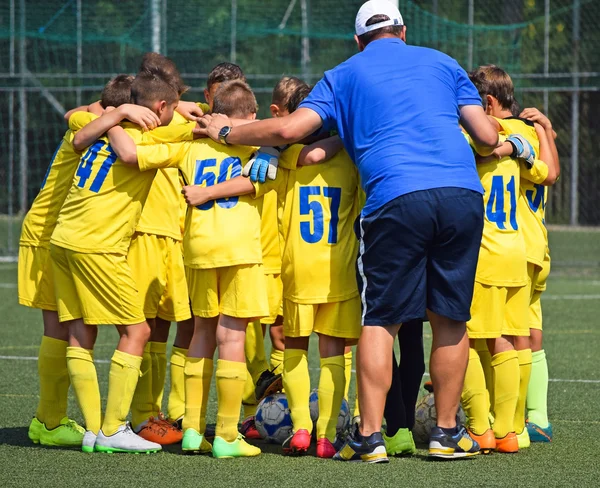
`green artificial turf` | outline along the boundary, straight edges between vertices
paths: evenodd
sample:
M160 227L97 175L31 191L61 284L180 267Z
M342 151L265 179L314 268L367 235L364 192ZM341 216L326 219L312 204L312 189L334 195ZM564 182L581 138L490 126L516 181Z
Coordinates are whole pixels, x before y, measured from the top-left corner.
M388 465L374 465L343 463L313 457L291 458L282 456L277 446L261 444L265 452L255 459L216 460L206 456L182 456L176 446L154 455L85 454L78 451L35 446L27 439L27 427L36 407L38 389L36 357L42 329L40 312L17 305L16 264L0 263L0 357L0 472L3 486L44 487L239 487L300 487L380 487L509 486L513 487L600 486L600 463L596 455L600 450L600 286L598 263L600 256L600 233L558 233L551 233L550 241L556 243L555 263L575 263L571 266L556 266L543 301L545 340L550 372L549 410L555 433L553 444L537 444L515 455L494 454L461 461L428 461L422 449L412 458L393 459ZM109 360L117 341L117 332L111 327L101 327L95 354L97 360ZM104 396L106 391L108 363L100 362L98 372ZM70 415L78 421L83 421L71 391L69 407ZM310 358L311 368L319 366L314 343ZM214 394L209 407L209 424L215 420ZM317 384L318 371L312 370L313 387ZM430 343L430 330L425 327L427 349ZM355 389L351 387L351 407Z

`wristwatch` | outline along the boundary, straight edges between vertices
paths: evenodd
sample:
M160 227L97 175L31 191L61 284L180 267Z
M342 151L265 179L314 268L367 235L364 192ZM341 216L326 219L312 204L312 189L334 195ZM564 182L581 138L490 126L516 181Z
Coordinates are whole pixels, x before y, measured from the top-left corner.
M232 128L231 126L225 126L220 129L218 136L219 142L220 142L225 145L229 145L228 144L226 139L230 132L231 132Z

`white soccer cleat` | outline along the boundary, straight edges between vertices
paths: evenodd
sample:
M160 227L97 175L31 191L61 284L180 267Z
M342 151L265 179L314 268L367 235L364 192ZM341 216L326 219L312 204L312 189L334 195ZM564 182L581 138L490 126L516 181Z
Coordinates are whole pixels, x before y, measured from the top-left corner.
M161 450L162 448L160 444L148 441L137 435L132 429L128 422L122 425L116 433L108 437L100 430L97 437L95 445L95 451L109 453L117 452L132 453L153 453Z
M98 436L91 431L87 430L86 430L83 437L82 444L81 448L83 452L90 453L94 452L94 448L96 441L97 437Z

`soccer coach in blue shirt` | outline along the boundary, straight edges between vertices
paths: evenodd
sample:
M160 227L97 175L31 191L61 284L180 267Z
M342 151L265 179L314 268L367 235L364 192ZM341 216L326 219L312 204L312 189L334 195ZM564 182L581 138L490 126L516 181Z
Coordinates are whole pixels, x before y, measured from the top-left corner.
M478 93L465 72L453 58L435 50L405 44L406 31L399 10L386 0L371 0L362 6L356 17L356 41L360 52L325 74L299 108L290 116L234 126L225 116L207 116L205 133L222 143L267 146L276 146L301 140L321 128L337 131L359 171L367 199L356 228L360 248L357 263L357 277L362 304L362 334L358 345L357 368L361 422L335 456L340 459L374 462L388 461L380 431L386 396L390 386L393 341L402 323L428 315L433 333L430 371L434 389L438 420L430 441L430 455L451 458L476 454L479 449L456 419L468 358L468 342L466 334L483 223L482 189L476 170L473 153L460 131L459 121L471 136L480 154L489 155L498 144L498 135L486 118Z

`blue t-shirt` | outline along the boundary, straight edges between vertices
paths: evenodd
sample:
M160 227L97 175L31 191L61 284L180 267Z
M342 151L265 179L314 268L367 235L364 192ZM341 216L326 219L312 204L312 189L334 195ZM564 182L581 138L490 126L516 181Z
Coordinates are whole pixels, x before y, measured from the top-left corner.
M459 105L481 105L480 96L466 73L454 59L436 50L408 45L398 38L384 38L372 42L360 53L326 73L299 107L312 109L319 114L326 130L337 129L346 149L358 168L367 199L362 215L368 215L396 197L416 191L442 187L460 187L483 193L476 169L473 153L459 127Z

